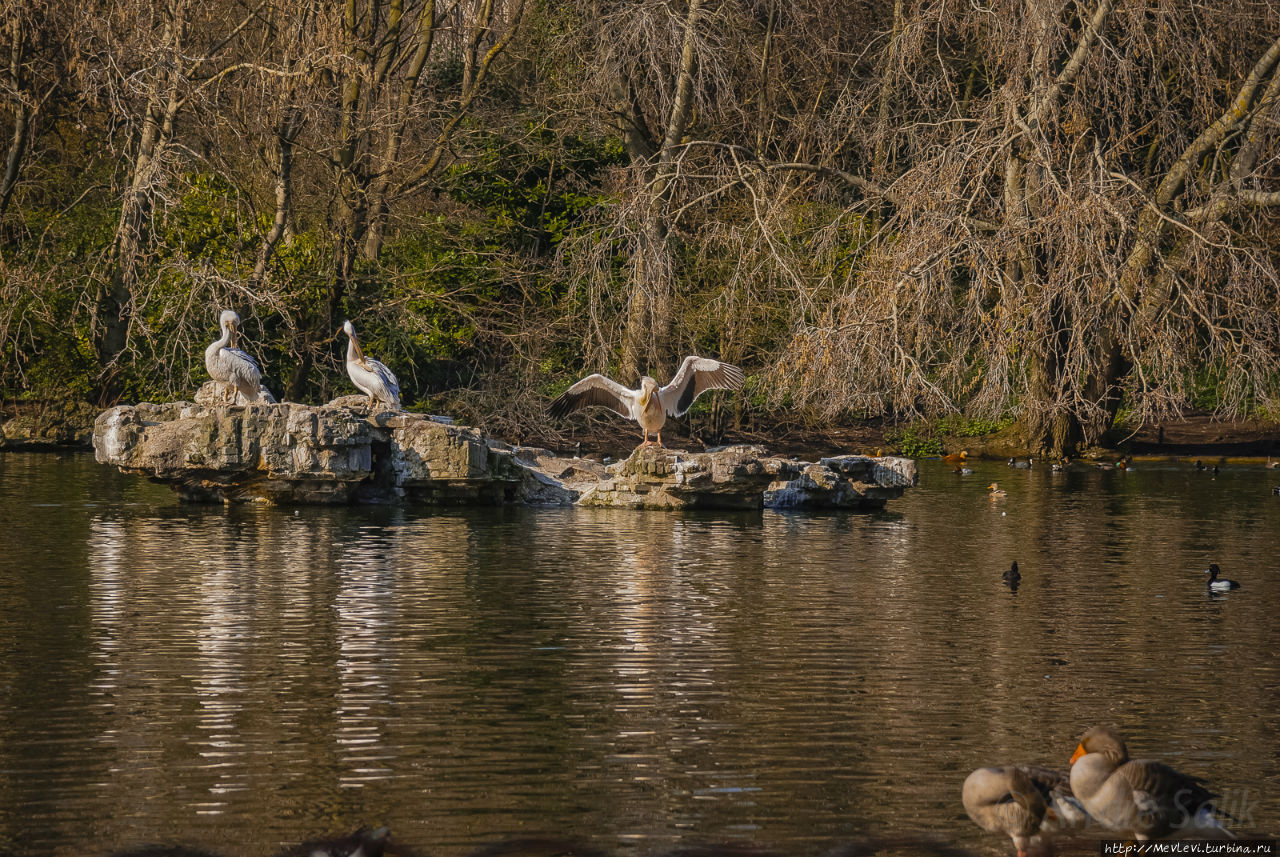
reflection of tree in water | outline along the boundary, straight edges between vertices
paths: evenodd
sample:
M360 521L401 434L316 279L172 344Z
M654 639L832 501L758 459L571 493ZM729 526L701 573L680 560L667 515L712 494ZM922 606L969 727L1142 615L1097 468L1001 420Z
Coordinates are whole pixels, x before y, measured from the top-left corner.
M10 782L11 806L45 811L46 841L84 842L67 813L103 819L92 832L104 851L142 839L204 843L230 854L258 854L359 821L390 825L399 839L456 854L528 829L621 838L646 855L695 838L779 842L798 854L823 853L845 831L936 830L967 846L987 840L959 815L959 782L979 765L1024 762L1063 767L1081 724L1113 710L1139 741L1235 790L1267 778L1266 753L1231 753L1224 742L1266 748L1276 709L1264 662L1232 655L1275 643L1272 581L1255 571L1270 545L1267 515L1232 473L1188 490L1186 472L1149 467L1132 474L1019 472L1003 516L991 514L976 488L949 474L903 499L899 516L646 514L611 510L495 510L391 514L378 510L187 509L158 515L85 513L84 610L56 611L85 649L56 679L84 702L53 704L29 737L7 726L4 754L21 771L38 752L55 809L35 782ZM1205 600L1201 554L1209 553L1248 585L1248 599ZM50 684L27 668L1 700L10 711ZM1015 599L999 578L1014 556L1024 577ZM11 621L23 649L43 645ZM1257 818L1275 812L1264 795Z

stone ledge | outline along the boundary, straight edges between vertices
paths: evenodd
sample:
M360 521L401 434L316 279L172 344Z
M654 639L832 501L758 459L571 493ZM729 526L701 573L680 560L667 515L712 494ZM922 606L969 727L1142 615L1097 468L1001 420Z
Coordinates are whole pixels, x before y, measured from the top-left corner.
M759 446L735 446L695 454L654 447L638 448L629 458L608 467L588 459L560 457L548 450L513 446L489 438L477 429L451 425L452 420L375 408L369 412L364 397L348 396L320 407L297 404L212 405L184 402L114 407L98 416L92 440L97 460L172 486L184 500L296 504L415 503L445 505L487 505L511 503L672 509L879 508L917 482L915 463L909 459L838 456L812 463L773 457Z

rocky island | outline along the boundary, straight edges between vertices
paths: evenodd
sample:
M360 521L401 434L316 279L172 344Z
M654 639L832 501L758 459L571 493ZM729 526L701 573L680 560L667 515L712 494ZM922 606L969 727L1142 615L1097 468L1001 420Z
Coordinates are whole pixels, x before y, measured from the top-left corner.
M97 460L173 487L184 500L207 502L264 502L282 504L342 504L359 503L457 505L578 505L673 509L840 508L877 510L918 482L915 462L906 458L845 455L809 462L771 456L760 446L734 446L696 453L656 447L637 448L626 460L612 464L531 447L512 446L444 418L386 410L367 410L365 396L342 397L320 407L293 403L236 405L215 404L202 390L196 401L114 407L98 416L92 440Z

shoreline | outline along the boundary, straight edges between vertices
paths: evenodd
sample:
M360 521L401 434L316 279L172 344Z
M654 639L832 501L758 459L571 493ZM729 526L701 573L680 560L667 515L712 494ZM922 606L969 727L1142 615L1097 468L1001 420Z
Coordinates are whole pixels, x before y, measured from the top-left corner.
M1176 420L1143 426L1125 433L1115 430L1109 444L1084 450L1076 457L1089 460L1126 456L1141 460L1203 460L1220 464L1229 461L1266 463L1280 458L1280 424L1254 419L1225 421L1197 412ZM912 424L887 425L881 420L823 428L784 427L772 434L751 430L727 431L713 441L679 423L667 428L667 447L694 452L734 444L754 444L766 447L775 456L811 457L832 454L901 454L898 446L885 438ZM83 402L0 405L0 452L92 451L93 422L104 409ZM589 457L626 458L638 443L633 426L620 419L593 421L584 428L573 428L559 435L559 443L547 443L545 431L534 431L525 443ZM973 460L996 460L1033 455L1020 440L1001 432L975 437L936 435L946 455L965 450ZM919 455L922 461L939 455Z

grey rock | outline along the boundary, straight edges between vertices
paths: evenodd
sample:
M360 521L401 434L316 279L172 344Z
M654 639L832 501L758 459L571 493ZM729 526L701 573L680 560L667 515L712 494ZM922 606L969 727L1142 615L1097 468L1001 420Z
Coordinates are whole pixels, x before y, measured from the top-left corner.
M608 465L587 458L558 456L550 450L509 445L489 438L477 429L457 426L438 418L368 404L367 396L346 396L319 407L293 403L234 405L179 402L115 407L99 415L92 439L97 460L172 486L184 500L324 504L369 503L585 505L642 508L879 508L917 482L915 463L908 459L842 456L811 463L775 457L759 446L732 446L713 452L691 453L655 447L638 448L627 460Z

